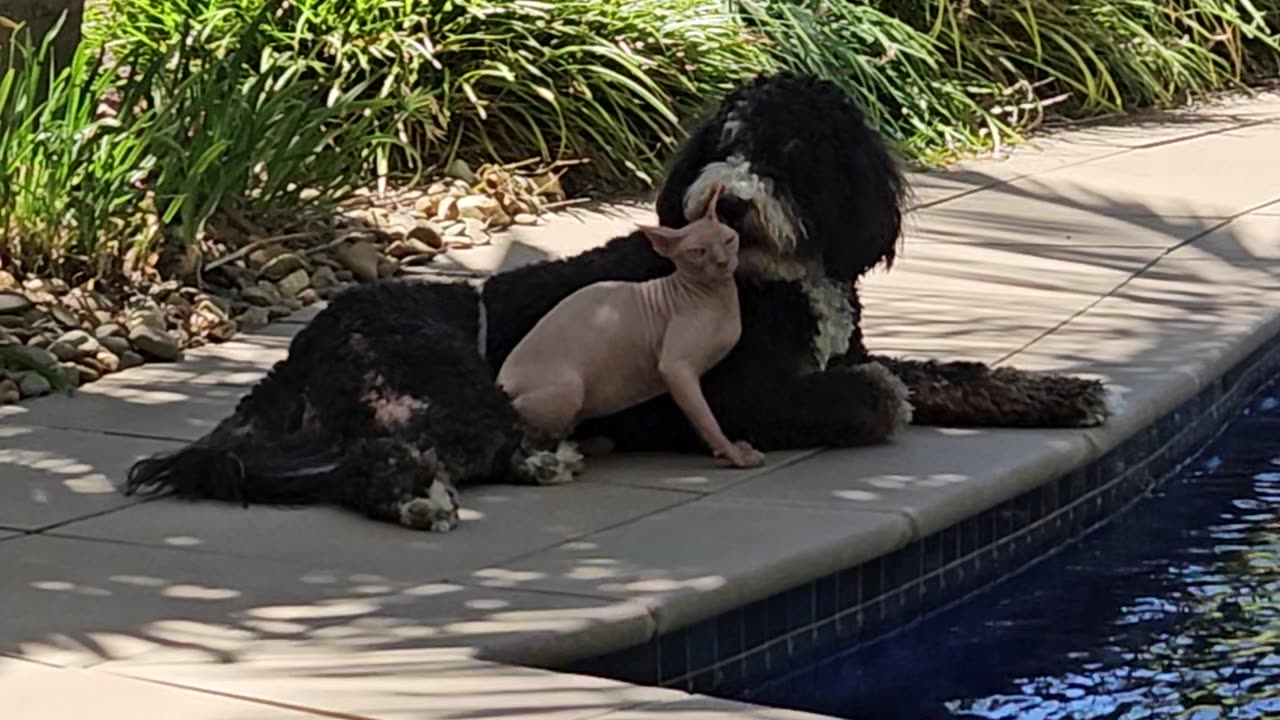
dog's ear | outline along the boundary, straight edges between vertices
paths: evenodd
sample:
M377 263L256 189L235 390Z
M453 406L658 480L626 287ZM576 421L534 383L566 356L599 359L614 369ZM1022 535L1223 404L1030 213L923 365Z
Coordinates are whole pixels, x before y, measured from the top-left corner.
M823 151L830 154L828 163L814 169L815 175L825 176L821 193L834 193L818 205L822 208L805 219L813 225L809 229L823 238L822 253L826 275L843 281L857 278L878 265L892 266L899 246L906 189L900 166L884 138L866 122L859 109L846 99L840 118L831 120L840 130L834 131Z
M686 228L677 229L659 226L642 225L638 228L650 242L656 253L664 257L671 257L677 245L687 234Z

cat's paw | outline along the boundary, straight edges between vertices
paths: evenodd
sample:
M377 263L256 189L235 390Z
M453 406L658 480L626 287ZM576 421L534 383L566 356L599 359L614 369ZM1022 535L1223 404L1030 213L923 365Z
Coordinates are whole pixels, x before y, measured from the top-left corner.
M755 449L745 441L739 441L717 454L726 460L732 467L743 469L756 468L765 464L765 455Z

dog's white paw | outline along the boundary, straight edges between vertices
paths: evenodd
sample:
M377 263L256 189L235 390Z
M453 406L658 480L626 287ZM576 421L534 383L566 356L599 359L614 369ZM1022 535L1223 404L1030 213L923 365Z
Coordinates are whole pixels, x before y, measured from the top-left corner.
M1105 394L1105 414L1097 419L1097 424L1101 424L1105 419L1123 414L1127 409L1127 402L1122 394L1114 388L1107 388Z
M459 521L459 507L456 490L446 483L436 480L429 489L427 497L415 497L400 503L398 510L400 524L412 529L440 532L447 532L456 528Z
M584 466L582 454L573 443L565 441L560 443L555 451L538 451L530 453L522 462L522 472L535 483L541 485L555 485L569 483L582 471Z
M905 428L913 421L914 407L910 400L910 390L902 380L885 366L875 361L864 366L864 372L878 384L885 388L896 401L896 409L892 421L895 431Z

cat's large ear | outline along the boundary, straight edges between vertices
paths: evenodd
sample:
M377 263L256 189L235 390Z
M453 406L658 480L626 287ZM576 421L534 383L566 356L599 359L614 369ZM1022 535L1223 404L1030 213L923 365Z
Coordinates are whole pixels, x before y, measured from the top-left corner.
M686 228L676 229L659 226L640 225L639 230L644 234L658 254L665 257L670 257L678 244L686 235L688 226Z
M720 223L717 212L717 206L718 200L724 188L723 183L717 183L713 188L708 201L703 217L708 217L714 222L718 224Z

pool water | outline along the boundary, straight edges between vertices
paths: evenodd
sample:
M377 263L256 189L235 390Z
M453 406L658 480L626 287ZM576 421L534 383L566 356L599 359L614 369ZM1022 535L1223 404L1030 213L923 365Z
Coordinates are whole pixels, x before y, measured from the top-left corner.
M932 720L936 718L999 718L1013 720L1180 718L1188 720L1280 718L1280 407L1278 378L1204 451L1147 498L1092 535L1007 582L887 640L769 682L748 695L751 701L860 720Z

